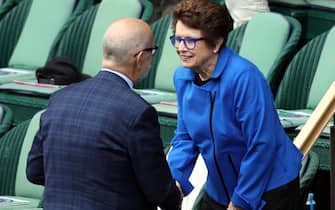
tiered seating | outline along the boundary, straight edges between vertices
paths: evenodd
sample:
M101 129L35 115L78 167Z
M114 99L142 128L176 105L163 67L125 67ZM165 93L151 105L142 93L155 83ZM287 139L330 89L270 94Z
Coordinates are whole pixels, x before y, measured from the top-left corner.
M99 4L87 10L79 16L75 18L62 29L62 32L58 36L49 55L49 59L58 56L65 56L71 59L84 73L92 76L96 74L99 70L102 58L101 40L105 31L110 23L123 17L148 18L153 9L151 3L146 0L138 1L133 0L115 1L104 0ZM37 111L46 107L47 102L47 98L41 98L40 92L44 93L47 92L47 96L58 89L42 88L38 87L13 84L12 83L0 86L1 92L8 92L0 95L0 102L6 104L12 108L14 112L14 124L30 118ZM14 94L7 93L14 92Z
M14 69L17 68L25 68L28 76L30 77L34 77L34 69L37 67L43 66L47 59L52 45L57 34L66 22L78 15L93 3L95 0L70 0L72 1L64 0L60 1L46 0L7 0L5 6L14 8L7 12L0 22L0 28L1 32L0 37L1 64L3 67L7 66ZM16 116L23 120L31 118L31 113L29 116L29 111L35 107L34 104L30 107L25 108L22 112L17 112L15 106L9 102L8 104L6 100L1 102L8 105L14 112L14 122L16 122ZM17 75L13 74L9 74L6 76L0 76L0 83L8 82L16 78ZM0 95L6 99L6 93ZM14 100L19 100L19 98L15 98Z
M0 69L1 74L0 79L0 84L10 82L14 79L19 78L34 78L34 70L38 67L43 66L46 61L53 42L58 33L65 23L70 19L73 14L76 14L78 8L83 9L80 5L86 4L86 0L82 1L72 0L62 0L58 1L46 0L21 0L14 10L13 8L0 23L1 36L5 38L0 42L7 45L7 37L9 37L11 45L2 49L9 58L8 64L4 68Z

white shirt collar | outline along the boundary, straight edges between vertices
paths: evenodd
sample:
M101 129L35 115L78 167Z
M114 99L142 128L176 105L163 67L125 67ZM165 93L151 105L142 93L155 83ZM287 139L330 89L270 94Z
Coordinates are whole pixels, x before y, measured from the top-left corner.
M102 68L101 71L105 71L113 73L119 76L126 81L126 82L130 88L133 88L134 84L127 76L119 72L112 70L113 69Z

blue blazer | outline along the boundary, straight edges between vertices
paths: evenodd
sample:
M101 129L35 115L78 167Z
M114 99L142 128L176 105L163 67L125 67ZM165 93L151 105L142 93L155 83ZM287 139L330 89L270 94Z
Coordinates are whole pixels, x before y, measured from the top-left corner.
M97 76L80 83L69 86L57 92L51 97L47 110L42 114L40 128L35 137L28 159L26 172L28 180L37 184L45 185L44 198L44 210L64 210L68 209L89 210L154 210L159 206L163 209L178 209L180 194L170 173L163 150L157 113L151 106L132 90L122 78L110 72L100 71Z

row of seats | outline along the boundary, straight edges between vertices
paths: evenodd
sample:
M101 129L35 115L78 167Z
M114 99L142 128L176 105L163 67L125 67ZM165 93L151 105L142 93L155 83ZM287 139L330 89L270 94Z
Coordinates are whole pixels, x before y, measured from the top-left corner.
M24 92L35 93L39 96L43 95L35 88L27 86L15 85L11 82L13 79L25 80L34 79L35 75L35 69L42 66L49 60L58 56L65 56L69 58L86 74L91 75L95 75L99 69L102 57L101 43L103 35L108 25L115 20L124 17L129 17L140 18L148 22L152 12L152 4L147 0L143 0L139 1L135 0L113 1L103 0L97 3L93 0L64 0L60 1L46 0L8 0L11 1L19 1L0 21L0 29L2 32L2 25L10 31L17 31L18 37L17 43L10 45L13 47L3 47L6 49L13 49L7 66L14 70L18 68L26 70L25 74L21 76L17 73L0 77L1 91L0 98L0 103L7 104L14 112L14 125L31 117L35 113L46 106L47 99L38 97L24 97L27 95L17 94ZM77 2L76 7L80 11L69 14L74 2ZM21 22L25 22L22 30L18 30L16 22ZM1 40L0 36L0 52L2 48L1 46L11 42L7 40ZM17 21L20 16L24 16L23 20ZM67 14L64 14L64 8L68 8ZM51 89L42 91L55 91ZM52 12L47 8L53 8ZM36 96L33 94L29 96Z

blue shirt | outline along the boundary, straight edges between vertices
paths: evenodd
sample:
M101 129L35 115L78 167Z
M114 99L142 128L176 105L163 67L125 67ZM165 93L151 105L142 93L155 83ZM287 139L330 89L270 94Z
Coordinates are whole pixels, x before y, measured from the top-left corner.
M186 196L193 188L188 179L193 169L198 153L202 154L208 170L208 177L206 183L206 191L216 202L226 205L231 201L236 205L244 209L261 209L266 204L261 198L263 193L288 183L298 176L301 165L302 154L287 136L282 127L273 102L272 94L267 81L255 65L242 58L226 47L220 51L219 58L211 78L206 84L199 86L195 84L195 72L188 68L180 67L175 71L174 82L177 94L178 106L178 123L168 160L174 178L179 181Z

